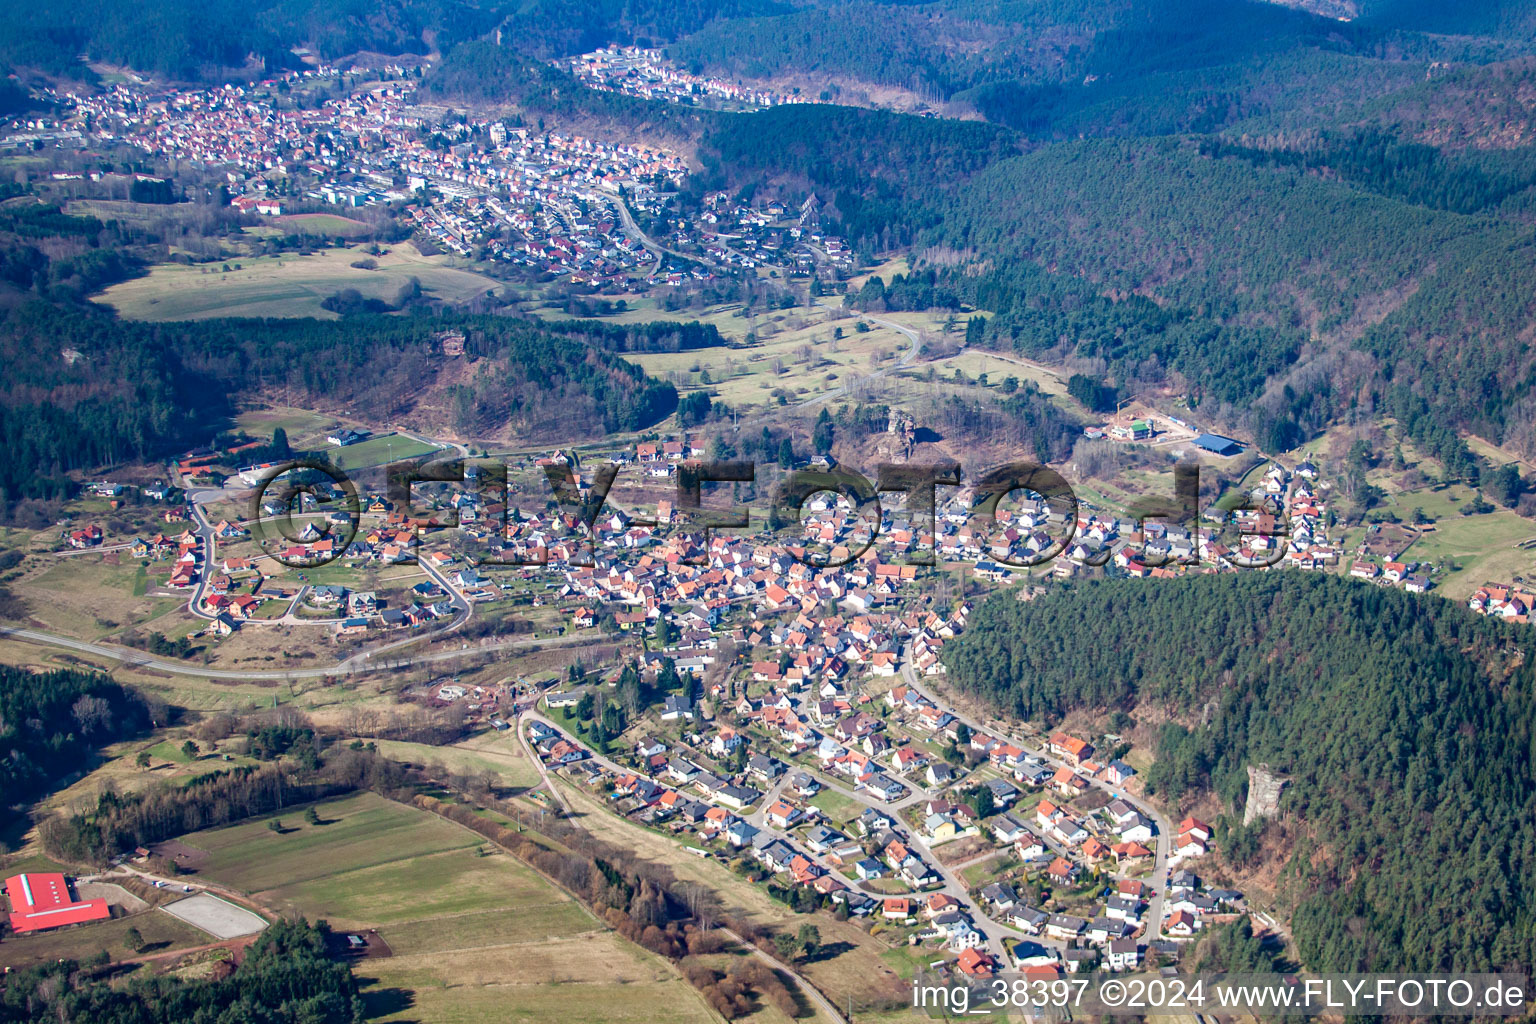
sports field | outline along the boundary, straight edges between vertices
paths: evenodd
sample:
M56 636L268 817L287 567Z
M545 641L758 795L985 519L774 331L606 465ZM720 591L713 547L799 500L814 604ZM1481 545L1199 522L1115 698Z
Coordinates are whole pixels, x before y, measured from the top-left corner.
M391 462L412 458L441 450L437 447L400 434L390 433L381 435L341 448L326 446L325 453L332 463L340 469L354 471L385 465Z
M446 256L425 257L407 243L398 243L386 255L367 257L362 249L334 248L304 255L238 258L222 264L189 265L157 264L147 275L114 285L93 297L128 319L161 321L192 320L220 317L312 317L334 319L338 315L321 307L324 300L345 288L355 289L364 297L391 301L411 277L418 280L424 293L447 302L459 302L499 286L494 280L448 266ZM350 265L368 258L376 265L374 269L361 269Z
M266 922L253 912L210 894L201 893L163 906L166 913L199 929L220 940L256 933L266 928Z
M663 960L620 938L558 887L465 829L422 811L366 794L318 805L322 825L307 825L301 808L278 816L287 830L281 835L269 829L265 819L183 837L183 841L211 854L199 876L245 889L268 908L328 920L339 932L375 929L393 953L358 963L373 1020L440 1024L566 1020L589 1022L707 1021L711 1018L695 991Z

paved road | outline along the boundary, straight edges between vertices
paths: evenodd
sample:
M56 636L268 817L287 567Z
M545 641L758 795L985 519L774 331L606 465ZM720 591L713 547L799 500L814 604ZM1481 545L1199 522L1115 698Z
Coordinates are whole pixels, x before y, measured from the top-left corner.
M199 499L210 492L200 491L190 496L194 531L201 540L202 563L198 573L198 579L187 604L187 610L195 617L206 620L211 620L216 617L202 608L203 597L213 572L216 556L213 524L209 523ZM220 491L212 493L224 494Z
M831 390L802 400L781 408L770 407L755 415L741 418L733 427L737 432L779 419L782 415L784 408L802 410L849 395L854 388L908 366L924 351L920 332L890 320L860 313L859 318L893 330L905 336L911 343L911 347L901 355L895 363L875 370L847 384L842 384ZM816 303L827 308L841 310L842 306L817 298Z
M216 557L216 537L202 505L209 501L223 499L251 492L250 488L226 485L223 489L203 489L189 493L195 531L201 539L204 556L198 582L188 602L188 612L199 618L211 621L215 616L202 608L203 595L214 572ZM425 633L415 634L373 649L369 653L369 658L417 642L437 639L461 629L473 617L473 605L440 569L419 557L417 563L426 574L449 594L455 614L449 622ZM246 620L245 625L326 625L334 620L308 620L297 617L295 613L306 587L302 587L282 617L268 620ZM444 450L459 449L467 456L468 448L453 442L441 442L405 434L422 443L439 444Z
M0 627L0 636L107 658L132 666L184 676L239 681L314 679L449 661L478 653L577 646L603 642L608 638L577 635L485 642L473 645L466 643L459 648L382 661L378 655L403 643L420 641L425 637L417 636L385 647L363 652L329 666L278 670L231 670L211 668L157 658L133 649L82 641L34 630Z
M770 966L774 970L786 974L792 978L811 1001L835 1024L848 1024L847 1018L817 988L792 968L754 945L748 944L743 938L731 929L722 927L720 930L733 938L744 948L750 950L753 955Z
M843 384L832 390L793 404L789 408L803 409L850 394L852 389L908 366L922 353L923 345L920 333L915 329L865 313L858 313L859 318L893 330L905 336L911 343L911 347L899 357L895 363L875 370L848 384ZM844 309L840 304L817 299L816 304L835 310Z
M721 269L719 264L704 256L687 253L665 247L648 236L640 229L626 203L621 197L614 201L619 213L622 226L626 233L657 257L656 266L649 275L652 279L660 269L663 262L661 254L667 254L717 270Z
M126 550L130 548L134 542L130 541L114 544L83 548L67 547L63 549L50 552L55 558L63 558L91 554L98 555Z

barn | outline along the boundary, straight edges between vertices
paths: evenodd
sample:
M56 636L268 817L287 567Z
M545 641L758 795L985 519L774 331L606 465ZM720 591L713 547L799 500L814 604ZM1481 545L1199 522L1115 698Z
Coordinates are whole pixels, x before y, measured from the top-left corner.
M1237 441L1223 436L1207 433L1203 433L1193 441L1194 446L1221 456L1233 456L1241 453L1242 447Z
M110 909L106 901L101 899L78 901L72 896L67 880L62 873L25 873L6 878L5 889L11 906L10 923L13 932L21 933L110 918Z

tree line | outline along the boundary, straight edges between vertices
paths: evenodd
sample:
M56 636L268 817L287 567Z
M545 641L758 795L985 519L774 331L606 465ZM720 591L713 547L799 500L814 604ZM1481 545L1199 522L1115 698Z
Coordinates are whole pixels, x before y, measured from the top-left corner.
M102 963L61 960L7 973L0 995L0 1024L51 1024L58 1021L90 1021L94 1024L186 1024L192 1022L259 1024L361 1024L367 1013L350 967L333 959L327 949L330 933L325 924L280 920L271 923L248 949L242 961L225 978L189 979L173 975L138 974L124 982Z

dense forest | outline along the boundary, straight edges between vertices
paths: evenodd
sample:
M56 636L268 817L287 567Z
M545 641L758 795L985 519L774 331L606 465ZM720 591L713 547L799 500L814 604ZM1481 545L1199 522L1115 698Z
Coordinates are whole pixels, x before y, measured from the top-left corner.
M64 670L39 673L0 664L0 810L32 801L59 779L83 769L97 748L141 733L151 727L151 710L136 692L99 673Z
M502 29L503 37L523 52L541 59L588 50L610 43L658 44L696 30L713 20L786 9L772 0L511 0L481 4L470 0L413 0L385 5L362 0L257 0L252 4L227 0L148 0L88 9L66 4L32 5L8 0L0 4L0 65L57 76L94 79L94 74L78 57L186 81L209 80L302 66L292 50L303 46L330 60L362 52L427 55Z
M1237 156L1261 166L1291 166L1331 175L1374 192L1417 205L1469 214L1490 208L1536 184L1536 152L1529 150L1506 150L1453 153L1422 143L1405 140L1396 133L1370 127L1343 133L1323 132L1297 146L1262 148L1217 138L1201 142L1201 152L1216 157Z
M245 1024L357 1024L365 1018L364 1005L351 969L328 954L329 929L303 921L277 920L249 947L241 963L226 977L215 980L189 980L175 975L149 976L122 983L70 959L8 973L0 993L0 1024L47 1024L59 1021L89 1021L93 1024L186 1024L190 1022L241 1022Z
M501 25L503 42L540 59L587 51L610 43L646 46L658 45L693 32L719 19L728 19L790 9L791 4L777 0L536 0L506 4L507 18Z
M647 378L640 368L611 354L611 350L696 346L708 333L697 327L667 325L629 329L585 321L544 322L513 317L456 315L398 317L366 314L335 321L292 319L203 321L195 326L174 324L177 352L198 375L236 391L288 389L315 401L343 403L365 417L386 419L408 414L421 383L434 374L444 332L457 331L465 336L465 356L476 362L472 417L460 427L481 433L503 428L537 431L541 438L564 432L571 438L648 427L675 411L677 398L674 386Z
M1266 448L1286 449L1342 414L1344 400L1365 391L1383 402L1393 381L1408 384L1452 427L1508 440L1534 367L1520 331L1536 312L1536 259L1526 229L1488 218L1432 208L1496 202L1519 178L1460 178L1410 147L1364 135L1331 151L1329 169L1209 145L1204 152L1179 140L1099 141L1057 144L989 166L962 185L943 217L923 237L954 251L976 252L974 264L950 273L950 285L963 299L999 314L989 320L983 343L1038 356L1093 358L1122 391L1177 381L1221 421L1244 427Z
M360 0L328 0L324 4L298 0L153 0L88 8L67 4L29 4L15 0L0 2L0 64L55 76L93 80L94 73L78 56L85 53L94 61L184 81L213 80L228 76L250 76L302 65L292 49L306 47L329 59L365 51L390 54L421 54L490 32L500 17L497 6L454 0L412 0L386 5Z
M1286 571L1225 574L1168 581L1106 581L1073 587L1026 603L1005 592L986 601L945 656L955 685L1024 718L1050 722L1071 711L1124 712L1154 723L1156 761L1143 777L1150 793L1173 808L1209 791L1240 821L1248 765L1262 762L1291 774L1278 819L1246 829L1226 823L1217 845L1238 868L1282 858L1281 892L1294 903L1294 939L1307 966L1320 970L1476 970L1529 964L1536 946L1528 888L1536 866L1536 671L1511 627L1475 615L1454 603L1324 575Z
M716 21L668 48L684 64L728 77L777 78L808 84L833 99L855 101L864 93L896 88L932 104L949 104L951 112L974 111L997 123L1043 138L1218 131L1235 125L1282 124L1295 117L1341 116L1370 99L1411 84L1416 76L1404 59L1465 58L1472 43L1435 36L1401 20L1363 19L1346 23L1268 3L1234 3L1227 0L1055 0L1029 3L980 0L944 0L922 4L883 3L805 4L784 13ZM1502 35L1509 26L1490 21L1481 53L1511 56L1520 51Z
M690 178L689 189L781 187L793 191L818 193L840 224L840 230L859 248L886 249L915 241L921 228L939 225L944 205L963 182L999 159L1019 152L1014 133L986 124L916 117L860 108L814 105L787 105L754 114L720 118L698 145L703 172Z

